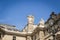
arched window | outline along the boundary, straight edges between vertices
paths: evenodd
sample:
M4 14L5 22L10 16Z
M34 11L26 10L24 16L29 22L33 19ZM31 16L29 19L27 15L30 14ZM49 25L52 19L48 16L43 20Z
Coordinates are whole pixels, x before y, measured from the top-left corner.
M0 34L0 39L1 37L1 32Z
M14 34L13 39L14 40L16 40L16 36Z

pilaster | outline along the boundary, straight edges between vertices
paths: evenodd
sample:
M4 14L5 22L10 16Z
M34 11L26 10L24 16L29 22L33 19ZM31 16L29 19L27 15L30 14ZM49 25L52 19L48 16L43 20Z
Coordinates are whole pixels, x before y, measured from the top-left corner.
M39 31L39 36L40 40L44 40L44 32L43 31Z

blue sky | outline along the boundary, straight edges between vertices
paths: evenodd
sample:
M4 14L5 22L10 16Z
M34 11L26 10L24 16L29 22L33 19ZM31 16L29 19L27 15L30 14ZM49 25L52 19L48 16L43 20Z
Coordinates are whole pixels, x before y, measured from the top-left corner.
M28 15L32 15L36 18L35 19L34 23L37 24L39 23L40 19L41 18L42 18L46 21L49 17L50 14L53 10L55 13L59 13L60 11L60 0L0 0L0 23L5 24L15 25L17 29L22 30L25 26L27 23L27 17Z

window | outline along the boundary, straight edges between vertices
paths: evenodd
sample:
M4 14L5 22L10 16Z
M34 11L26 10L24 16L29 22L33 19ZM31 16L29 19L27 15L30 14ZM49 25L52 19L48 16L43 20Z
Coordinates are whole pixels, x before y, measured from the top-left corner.
M0 34L0 39L1 37L1 32Z
M52 40L54 39L50 39L48 40Z
M14 40L16 40L16 36L14 34L13 39Z
M51 40L50 38L49 40Z

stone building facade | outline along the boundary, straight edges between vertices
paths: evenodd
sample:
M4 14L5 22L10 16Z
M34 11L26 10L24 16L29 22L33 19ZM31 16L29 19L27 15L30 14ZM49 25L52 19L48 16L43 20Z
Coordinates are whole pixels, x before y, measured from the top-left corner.
M50 16L46 22L43 22L45 21L41 18L40 22L36 25L34 23L34 16L31 15L27 16L28 22L27 20L27 25L25 27L22 31L20 31L17 29L16 28L14 25L0 24L0 40L60 40L60 12L59 14L55 14L53 11Z

